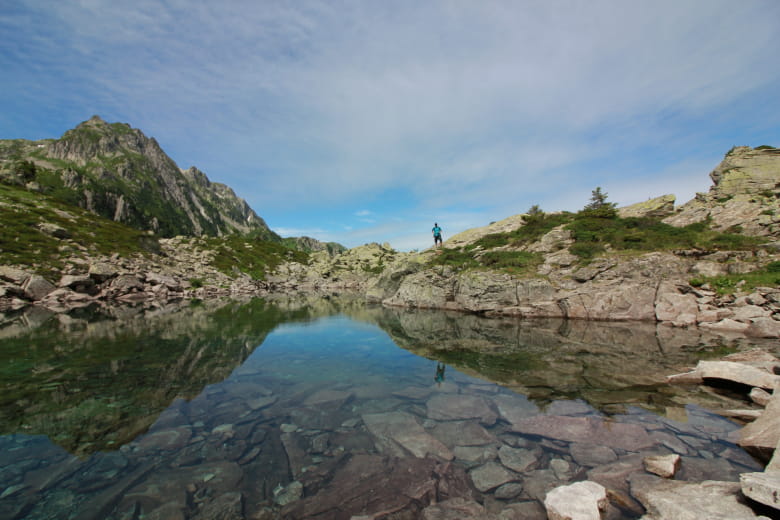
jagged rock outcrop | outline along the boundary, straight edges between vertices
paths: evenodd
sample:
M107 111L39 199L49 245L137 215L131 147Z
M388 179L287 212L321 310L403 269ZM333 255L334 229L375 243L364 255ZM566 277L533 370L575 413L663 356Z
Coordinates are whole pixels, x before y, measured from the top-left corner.
M737 228L748 234L762 236L772 236L777 237L780 231L780 149L753 149L742 145L731 150L724 159L710 174L714 184L708 193L699 193L694 199L680 207L675 214L665 219L668 224L681 226L710 219L714 229L725 230Z

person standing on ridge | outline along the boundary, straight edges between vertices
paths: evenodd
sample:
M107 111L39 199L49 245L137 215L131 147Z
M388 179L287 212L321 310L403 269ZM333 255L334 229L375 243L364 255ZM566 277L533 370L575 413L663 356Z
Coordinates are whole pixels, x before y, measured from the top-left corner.
M432 230L434 241L434 245L435 247L443 245L442 244L442 239L441 234L442 230L438 225L438 223L434 223L434 226Z

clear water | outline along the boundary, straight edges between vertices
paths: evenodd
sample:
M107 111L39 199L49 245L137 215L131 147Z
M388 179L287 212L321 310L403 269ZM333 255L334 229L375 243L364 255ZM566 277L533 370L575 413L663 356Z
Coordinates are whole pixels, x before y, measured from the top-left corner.
M643 470L646 455L677 453L683 457L678 480L737 480L739 473L762 467L732 442L738 425L711 412L716 408L743 406L730 395L662 384L663 377L697 361L751 345L716 337L640 324L607 324L483 319L465 315L368 307L350 300L252 301L152 309L127 308L53 316L42 311L4 318L0 330L0 384L0 517L9 519L274 518L342 519L385 512L375 518L419 518L427 505L464 496L490 512L545 518L541 504L548 489L582 479L598 480L613 491L610 518L636 518L643 512L632 493L655 478Z

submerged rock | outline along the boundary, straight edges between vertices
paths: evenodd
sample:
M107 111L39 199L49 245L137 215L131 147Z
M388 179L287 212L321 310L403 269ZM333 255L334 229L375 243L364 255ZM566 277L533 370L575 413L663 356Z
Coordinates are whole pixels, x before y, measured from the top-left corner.
M391 412L378 414L363 414L363 420L368 430L375 436L378 445L385 452L390 454L403 455L403 452L399 453L396 446L400 445L418 458L423 458L429 455L446 460L451 460L455 457L444 444L428 433L420 426L412 415L402 412Z

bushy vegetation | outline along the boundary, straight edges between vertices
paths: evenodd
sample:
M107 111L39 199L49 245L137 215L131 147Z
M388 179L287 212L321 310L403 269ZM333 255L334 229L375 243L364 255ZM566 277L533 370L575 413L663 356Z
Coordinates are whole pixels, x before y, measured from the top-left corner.
M652 251L659 250L690 249L713 250L755 250L765 239L732 233L724 233L710 230L706 221L682 227L677 227L666 224L657 219L647 218L596 217L581 211L567 227L573 232L575 243L570 249L572 253L584 259L589 259L605 251L607 246L617 250Z

